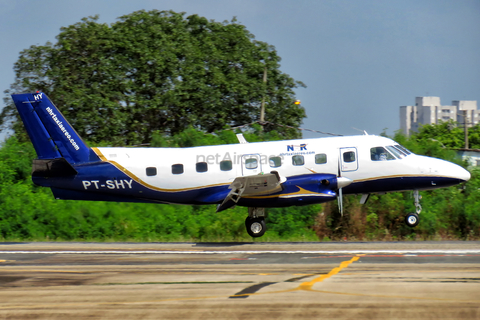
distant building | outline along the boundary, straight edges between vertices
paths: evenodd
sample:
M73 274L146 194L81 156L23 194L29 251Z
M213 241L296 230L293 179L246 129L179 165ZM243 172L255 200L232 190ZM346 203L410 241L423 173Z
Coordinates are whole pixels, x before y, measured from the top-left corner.
M468 162L469 167L475 166L479 167L480 165L480 150L476 149L460 149L458 150L457 151L457 155L461 157L462 159L463 160Z
M417 132L421 124L437 124L441 122L445 122L452 120L462 124L466 122L468 126L476 125L480 120L480 110L477 110L477 101L457 100L452 101L452 105L448 106L442 106L439 97L415 97L415 106L400 106L400 128L404 134L408 136L412 132ZM466 110L466 121L464 121L465 113Z

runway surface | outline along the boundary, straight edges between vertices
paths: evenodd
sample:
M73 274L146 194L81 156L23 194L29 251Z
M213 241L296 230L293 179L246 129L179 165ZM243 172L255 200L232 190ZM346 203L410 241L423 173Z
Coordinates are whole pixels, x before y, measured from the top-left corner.
M480 242L383 242L376 243L1 243L0 248L0 319L277 319L480 319Z

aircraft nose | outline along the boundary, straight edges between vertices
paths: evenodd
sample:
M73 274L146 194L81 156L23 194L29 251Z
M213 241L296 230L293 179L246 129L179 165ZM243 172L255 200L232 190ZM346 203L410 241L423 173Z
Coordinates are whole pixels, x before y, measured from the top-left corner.
M460 183L468 181L471 177L471 173L459 165L451 162L439 159L433 158L424 157L423 161L419 159L419 163L421 167L421 172L430 175L438 175L438 179L432 181L435 185L442 186L454 185Z
M471 175L469 171L460 166L457 167L459 167L457 175L458 180L459 179L463 179L461 180L468 181L471 177Z
M469 171L458 165L453 163L447 162L447 165L443 164L442 167L442 171L448 176L455 179L462 180L458 182L464 182L468 181L471 177L471 175Z

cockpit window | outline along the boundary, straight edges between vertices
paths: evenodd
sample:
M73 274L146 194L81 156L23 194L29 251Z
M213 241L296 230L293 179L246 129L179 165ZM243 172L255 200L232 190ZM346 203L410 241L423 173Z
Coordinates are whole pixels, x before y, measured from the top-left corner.
M407 155L397 149L393 146L387 146L386 148L392 153L399 159L401 159L405 157Z
M378 161L395 160L396 158L391 154L383 147L375 147L370 149L371 153L371 160L374 161Z
M395 146L392 146L394 149L399 151L402 155L407 156L408 154L406 152L394 145Z
M407 155L409 155L413 153L404 147L400 145L394 145L394 147L402 151Z

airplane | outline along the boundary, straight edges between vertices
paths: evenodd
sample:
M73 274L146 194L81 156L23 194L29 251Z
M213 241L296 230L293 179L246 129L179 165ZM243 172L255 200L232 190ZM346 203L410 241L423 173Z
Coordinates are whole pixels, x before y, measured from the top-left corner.
M418 225L421 210L419 190L427 190L451 186L470 180L470 173L459 165L443 160L414 154L389 138L367 134L363 135L248 143L241 133L237 136L240 143L236 144L182 148L154 148L88 147L44 92L13 94L12 98L20 115L38 156L33 162L32 180L37 185L51 188L55 199L199 205L217 205L217 213L235 206L249 207L245 223L248 234L253 237L259 237L265 234L265 208L299 206L322 203L338 199L339 211L343 214L343 194L362 194L360 201L363 205L371 193L380 193L413 190L416 212L408 213L405 218L406 224L411 227Z

